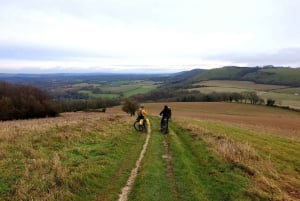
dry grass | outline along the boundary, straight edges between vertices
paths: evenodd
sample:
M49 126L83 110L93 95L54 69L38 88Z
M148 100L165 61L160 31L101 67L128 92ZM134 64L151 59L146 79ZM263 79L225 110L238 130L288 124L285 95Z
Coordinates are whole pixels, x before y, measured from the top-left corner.
M212 122L183 118L174 118L174 121L183 127L191 131L195 139L202 139L210 148L210 150L225 158L228 162L232 164L234 168L239 168L252 178L252 187L248 190L249 194L258 194L262 197L274 200L295 200L300 199L299 189L300 183L299 170L288 170L290 171L280 169L286 166L280 163L283 161L278 162L274 155L278 153L279 157L296 157L294 156L289 156L283 151L281 152L274 149L277 147L272 147L267 154L253 142L246 140L240 140L239 137L235 137L230 134L232 131L226 126L221 125L223 131L221 132L217 129L204 126ZM296 169L296 164L300 162L295 160L295 164L286 164ZM216 125L214 127L219 127L220 123L216 122L211 123ZM271 142L275 139L270 138L268 142ZM238 135L234 131L234 135Z
M257 194L261 197L271 200L300 200L300 176L299 172L300 156L300 114L296 112L281 109L262 106L228 103L167 103L172 109L172 121L191 131L195 139L200 139L206 142L212 152L216 153L232 164L233 168L239 168L247 174L251 180L252 184L248 194ZM147 103L146 106L150 114L157 116L166 103Z
M124 114L117 114L109 111L106 113L86 113L82 112L70 113L66 113L57 118L36 119L0 122L0 188L2 184L4 188L0 190L0 200L67 200L72 198L77 193L74 189L82 191L87 182L83 183L85 176L92 177L92 171L98 171L101 176L101 170L110 171L107 165L121 159L117 159L104 158L98 161L93 161L94 153L92 150L95 144L103 142L107 143L107 150L110 155L109 149L116 149L112 146L116 146L122 142L116 141L123 135L130 132L133 120ZM89 160L94 163L103 163L102 166L91 166L86 163L79 163L82 159L76 157L89 157ZM95 154L106 156L106 150L100 152L95 147ZM111 154L116 154L112 151Z
M198 119L216 121L226 123L251 130L262 131L266 134L274 135L293 140L300 141L300 113L295 112L278 108L245 104L214 102L206 103L208 102L201 102L183 103L177 102L179 103L148 103L144 105L151 115L157 116L165 104L169 105L172 109L172 115L175 117L186 117Z

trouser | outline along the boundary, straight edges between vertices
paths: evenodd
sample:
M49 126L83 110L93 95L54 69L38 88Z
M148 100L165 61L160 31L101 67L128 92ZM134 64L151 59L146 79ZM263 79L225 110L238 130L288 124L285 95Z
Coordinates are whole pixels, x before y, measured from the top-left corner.
M168 128L168 122L169 118L165 117L162 117L160 125L161 125L161 129L163 124L164 119L166 119L166 123Z

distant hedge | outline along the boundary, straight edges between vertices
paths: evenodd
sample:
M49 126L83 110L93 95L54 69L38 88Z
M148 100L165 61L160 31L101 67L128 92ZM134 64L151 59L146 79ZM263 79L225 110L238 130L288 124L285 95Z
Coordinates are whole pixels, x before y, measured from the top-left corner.
M77 99L71 100L69 99L65 100L61 100L59 101L61 112L67 112L86 111L105 111L105 108L114 106L119 105L120 105L120 101L118 98L112 99L98 98L94 98L92 99Z
M26 119L32 118L51 117L57 116L59 114L59 110L56 104L50 99L46 93L38 89L31 86L22 85L18 84L13 84L6 82L0 81L0 120Z

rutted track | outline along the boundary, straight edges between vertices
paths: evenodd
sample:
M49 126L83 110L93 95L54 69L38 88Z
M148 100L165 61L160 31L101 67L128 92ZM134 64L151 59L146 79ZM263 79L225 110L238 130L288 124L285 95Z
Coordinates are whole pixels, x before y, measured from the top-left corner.
M147 136L145 142L143 146L143 148L137 161L134 169L132 170L130 175L127 181L125 186L122 189L122 191L120 195L118 200L121 201L126 201L128 200L128 196L131 190L136 177L139 169L140 167L141 162L144 156L148 146L151 134L151 128L150 123L147 127Z
M252 200L244 193L247 187L247 180L239 169L234 168L211 153L211 150L208 150L204 142L193 134L177 125L172 122L170 125L169 134L164 135L158 130L159 122L157 118L152 118L152 127L154 128L150 139L150 132L148 134L139 158L136 163L135 167L131 172L131 174L119 197L119 201L125 201L130 200L135 201L170 200L174 201L185 200L220 200L224 198L226 200Z

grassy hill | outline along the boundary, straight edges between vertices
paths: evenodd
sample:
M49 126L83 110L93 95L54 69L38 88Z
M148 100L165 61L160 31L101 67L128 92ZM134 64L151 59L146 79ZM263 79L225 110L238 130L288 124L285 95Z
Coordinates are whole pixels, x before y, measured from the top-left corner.
M129 200L145 201L218 200L300 200L299 186L300 182L299 172L300 158L300 117L298 113L277 108L264 107L255 105L222 103L170 103L173 112L169 135L162 135L159 131L159 121L158 114L165 103L146 103L151 121L152 130L149 144L129 196ZM0 200L101 200L106 201L117 200L119 195L136 163L146 138L145 134L134 132L132 125L135 119L121 112L121 107L107 108L107 113L65 113L56 118L24 120L0 122Z
M283 85L294 86L300 86L300 68L275 67L266 67L262 68L256 67L224 67L222 68L218 68L205 71L198 74L191 78L191 82L196 82L208 80L233 80L252 81L256 83L269 84Z

